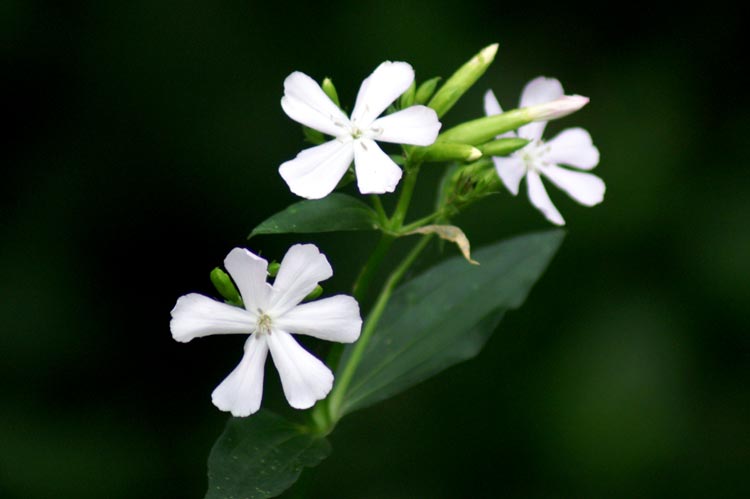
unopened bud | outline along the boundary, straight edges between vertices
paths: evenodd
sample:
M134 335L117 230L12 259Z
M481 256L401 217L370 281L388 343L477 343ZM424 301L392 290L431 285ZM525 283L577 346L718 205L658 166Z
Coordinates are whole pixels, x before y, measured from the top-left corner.
M323 81L321 87L324 92L335 105L340 108L340 103L338 95L334 85L330 78L326 77Z
M561 118L579 110L589 102L589 98L578 95L566 95L557 99L541 104L525 108L528 113L532 121L547 121Z
M211 271L210 276L211 282L222 297L229 303L235 305L242 305L242 299L237 289L227 273L217 267Z
M416 92L415 99L415 103L419 105L426 104L433 95L436 89L437 85L441 79L441 77L434 77L422 83L418 88Z
M310 143L314 145L318 145L325 142L325 136L320 132L309 127L303 126L302 128L305 139Z
M413 105L415 100L416 88L414 81L413 80L410 86L401 96L399 102L401 110Z
M274 277L276 276L278 272L280 267L280 263L275 261L273 261L268 265L267 270L267 272L269 276Z
M322 294L323 290L323 288L319 285L317 285L304 299L304 301L311 300L313 300L317 298Z
M505 156L526 146L529 142L528 140L519 138L502 138L487 143L480 146L482 153L486 156Z
M481 51L456 71L435 94L430 101L428 106L435 110L439 118L442 117L459 99L482 75L493 61L498 49L498 44L492 44Z
M479 159L482 155L482 151L473 146L467 144L447 142L436 142L428 147L415 148L412 156L416 161L423 162L431 162L454 161L470 162Z

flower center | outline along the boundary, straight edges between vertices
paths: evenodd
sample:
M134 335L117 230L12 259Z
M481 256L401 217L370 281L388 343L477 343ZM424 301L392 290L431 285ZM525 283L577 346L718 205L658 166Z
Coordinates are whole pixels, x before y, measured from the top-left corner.
M272 320L270 316L260 310L259 311L260 314L257 321L256 330L256 334L261 335L267 334L271 334L272 326Z
M540 139L529 144L519 152L520 157L528 170L533 170L535 171L545 166L546 162L544 158L549 151L549 147Z

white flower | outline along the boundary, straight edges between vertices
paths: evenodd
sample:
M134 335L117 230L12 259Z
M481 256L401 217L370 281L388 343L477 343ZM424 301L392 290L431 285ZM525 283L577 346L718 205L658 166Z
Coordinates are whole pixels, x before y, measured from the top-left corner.
M273 285L267 284L267 261L242 248L233 248L224 261L225 266L238 288L244 303L244 308L229 305L195 293L180 297L171 313L172 317L170 325L173 339L185 343L195 338L215 334L250 334L244 345L244 355L239 364L212 393L212 401L219 409L230 412L237 417L247 416L259 410L262 396L265 359L269 351L280 376L284 393L290 405L298 409L306 409L327 396L333 385L333 375L329 368L299 345L290 333L307 335L330 341L349 343L358 340L362 322L356 300L350 296L339 295L303 304L299 304L320 282L332 276L332 269L325 256L312 244L291 246L283 259Z
M528 145L508 157L492 157L500 179L514 196L518 194L521 180L525 175L530 202L551 222L557 225L564 225L565 221L551 201L541 180L541 174L583 206L594 206L603 200L606 185L600 178L592 174L560 167L561 163L582 170L592 170L599 162L599 153L587 131L581 128L565 129L547 143L541 139L547 121L537 121L519 128L517 135L530 141ZM537 106L553 102L563 104L552 106L565 108L563 112L582 107L589 100L579 96L564 96L562 86L557 79L538 77L527 84L522 93L519 107ZM484 103L486 115L500 114L502 110L491 89L485 94ZM515 137L515 132L509 132L499 137Z
M313 79L301 72L293 72L284 81L284 95L280 103L287 115L300 123L335 138L331 141L302 151L293 159L282 164L278 170L294 194L311 199L320 199L333 191L353 160L359 189L362 194L394 192L403 172L375 142L379 141L424 146L432 144L436 138L441 125L434 110L422 105L412 106L384 117L378 118L396 99L408 89L414 79L414 71L408 63L387 61L379 65L371 75L362 82L350 119L328 97Z

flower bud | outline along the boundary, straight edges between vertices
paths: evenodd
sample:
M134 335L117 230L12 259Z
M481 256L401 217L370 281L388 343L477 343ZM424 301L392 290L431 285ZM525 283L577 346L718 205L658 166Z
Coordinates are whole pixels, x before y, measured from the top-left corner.
M317 298L322 294L323 290L323 288L319 285L317 285L304 299L303 301L313 300Z
M430 101L428 106L435 110L439 118L442 117L477 80L486 70L493 61L498 48L498 44L492 44L482 50L454 73L437 92Z
M407 108L413 105L415 100L416 88L414 81L413 80L410 86L401 96L399 101L399 105L401 109Z
M437 142L429 146L414 149L412 156L416 161L425 162L459 161L464 162L469 162L477 160L482 156L482 152L477 148L467 144L444 142Z
M217 267L211 271L210 276L211 282L222 297L229 303L235 305L242 305L242 299L237 289L229 276L224 271Z
M526 146L529 142L528 140L519 138L501 138L484 144L479 147L484 156L505 156Z
M334 85L330 78L326 77L323 81L321 87L324 92L329 98L338 107L340 107L340 103L338 95Z
M416 92L415 99L415 103L419 105L426 104L433 95L436 89L437 85L442 78L440 77L434 77L422 83L418 88Z
M268 266L267 271L268 275L272 277L276 276L280 267L280 263L276 261L272 261Z
M573 95L569 96L566 95L549 102L525 108L528 113L532 121L547 121L557 119L568 115L579 110L589 102L589 98L578 95Z

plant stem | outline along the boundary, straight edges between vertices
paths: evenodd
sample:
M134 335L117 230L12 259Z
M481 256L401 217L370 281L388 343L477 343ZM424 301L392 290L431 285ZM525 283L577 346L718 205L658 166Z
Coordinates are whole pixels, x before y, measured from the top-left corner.
M362 359L363 354L373 334L395 288L404 275L427 245L431 239L431 234L421 238L395 270L388 277L364 325L360 338L355 345L351 355L328 399L328 410L330 430L340 418L341 404L358 366Z
M390 222L390 229L396 231L401 228L411 201L412 196L418 175L420 166L419 163L405 169L405 177L401 194L395 210Z

